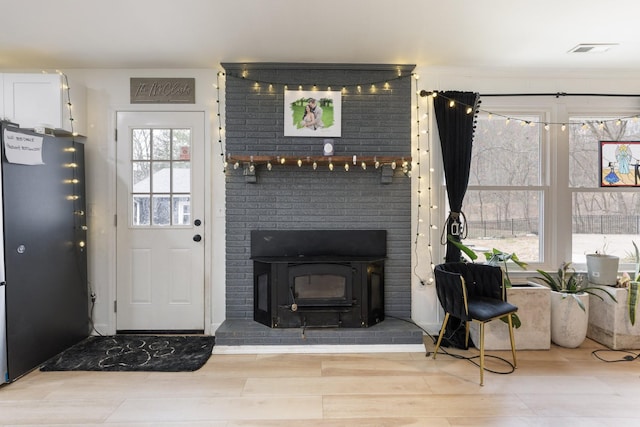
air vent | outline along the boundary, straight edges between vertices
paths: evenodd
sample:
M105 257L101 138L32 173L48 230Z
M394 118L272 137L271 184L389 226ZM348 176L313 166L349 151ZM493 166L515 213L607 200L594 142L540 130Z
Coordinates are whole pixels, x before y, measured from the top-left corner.
M609 50L618 44L604 43L597 43L595 44L580 44L571 49L568 53L601 53L605 52Z

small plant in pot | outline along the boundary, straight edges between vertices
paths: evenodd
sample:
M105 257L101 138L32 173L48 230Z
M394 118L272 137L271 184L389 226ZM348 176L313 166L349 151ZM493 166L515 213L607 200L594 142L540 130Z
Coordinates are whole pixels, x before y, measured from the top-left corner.
M578 347L586 337L588 325L589 294L602 299L604 294L616 301L614 296L596 286L583 286L584 277L576 273L570 262L565 262L560 267L555 276L540 269L536 270L542 277L533 277L533 281L544 284L551 289L551 340L556 344L564 347L573 348Z

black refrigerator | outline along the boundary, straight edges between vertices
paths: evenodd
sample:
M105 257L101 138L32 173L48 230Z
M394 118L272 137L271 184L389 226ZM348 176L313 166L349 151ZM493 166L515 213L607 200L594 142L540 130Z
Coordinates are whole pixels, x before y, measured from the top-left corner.
M0 384L13 381L69 347L87 337L90 332L87 275L87 244L84 153L84 142L71 135L57 136L34 133L2 121L0 134L2 157L0 179L1 196L0 236L0 341Z

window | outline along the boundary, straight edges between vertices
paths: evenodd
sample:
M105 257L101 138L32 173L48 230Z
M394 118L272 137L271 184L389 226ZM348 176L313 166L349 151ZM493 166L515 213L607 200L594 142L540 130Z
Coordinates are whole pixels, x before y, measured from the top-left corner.
M613 115L574 116L570 118L569 145L570 149L569 168L569 179L572 201L572 259L575 264L582 264L586 263L585 254L597 251L619 256L621 263L633 263L633 240L640 246L640 192L638 188L628 187L600 187L601 172L599 152L600 141L640 141L640 121L631 119L617 120L626 115L621 113ZM632 152L631 166L640 162L640 152ZM606 159L611 162L615 172L619 174L619 162L616 158Z
M191 133L189 129L146 129L132 129L132 166L133 186L132 190L133 206L132 226L154 226L191 225L190 209L191 195L191 165L190 161Z
M466 216L468 237L463 242L480 252L494 248L508 252L514 252L534 270L540 268L553 272L563 261L572 261L577 270L586 270L586 254L598 251L621 257L620 271L633 271L633 241L640 246L640 187L600 187L601 180L610 169L600 167L600 141L640 141L640 123L636 99L619 97L569 97L565 99L543 98L535 99L499 98L484 100L482 110L479 114L474 138L469 183L462 209ZM634 145L629 146L632 152L630 171L635 173L635 165L640 163L640 150ZM617 159L610 159L618 173Z
M465 245L473 246L477 253L495 248L507 252L515 252L521 260L534 263L541 262L543 257L540 238L542 226L542 216L545 194L549 189L541 184L546 181L542 175L543 131L537 123L542 122L541 115L525 114L510 112L508 117L517 117L519 120L506 120L507 114L499 118L486 113L479 113L477 120L477 126L474 138L469 183L462 209L466 216L468 237L464 240Z

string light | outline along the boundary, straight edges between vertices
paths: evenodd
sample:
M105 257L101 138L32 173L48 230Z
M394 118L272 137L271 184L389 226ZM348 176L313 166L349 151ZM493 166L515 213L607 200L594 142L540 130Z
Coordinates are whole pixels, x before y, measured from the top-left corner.
M221 159L222 159L223 173L226 173L227 168L228 164L225 158L223 144L223 132L220 99L220 83L225 74L223 72L219 71L216 76L216 82L215 86L217 98L216 98L218 133L218 141Z
M433 274L433 253L431 249L431 244L432 234L430 229L428 233L422 232L422 227L425 222L422 217L423 211L423 202L422 204L423 193L422 188L424 181L422 174L422 161L421 156L427 157L427 163L430 165L431 159L429 138L427 138L427 145L424 151L421 145L421 135L429 135L428 130L421 130L421 120L429 118L427 113L421 115L420 108L420 98L421 92L417 90L418 84L418 76L415 76L416 96L415 102L416 106L415 112L416 116L415 125L416 123L415 142L417 157L415 164L415 170L417 173L416 187L417 191L416 228L414 244L414 262L413 272L422 287L434 283ZM428 239L427 246L429 263L430 269L428 278L423 277L420 272L420 260L424 258L423 254L419 253L420 244L420 240L426 238ZM428 179L428 188L427 195L429 199L428 222L432 224L432 212L430 175ZM432 97L438 96L434 91ZM403 170L406 164L403 160Z
M556 123L544 121L538 121L510 116L506 116L495 112L487 111L482 109L478 109L477 112L486 114L488 119L491 120L495 114L495 116L503 118L505 121L505 126L509 125L512 120L519 123L522 126L528 126L532 127L538 125L549 131L553 125L559 127L562 132L566 131L567 123ZM470 115L473 111L473 106L467 105L456 101L447 97L440 92L436 91L430 91L420 90L420 97L426 97L428 96L434 98L438 96L442 96L449 101L449 107L454 108L459 105L465 108L466 113ZM640 115L628 116L615 118L598 122L598 127L600 130L604 129L607 123L614 123L619 126L620 126L624 120L630 120L637 121ZM588 129L588 124L584 123L569 123L569 126L580 126L584 129ZM570 94L558 94L554 96L570 96Z
M218 73L230 78L237 78L253 82L255 88L263 86L269 87L269 93L278 93L277 88L282 88L289 91L289 86L293 85L299 90L304 90L305 87L311 90L323 90L324 86L329 92L335 83L307 82L283 82L269 81L249 78L249 74L248 70L243 70L240 74L234 73ZM376 93L381 85L386 91L392 88L392 82L398 80L410 77L419 78L416 74L405 73L401 70L398 70L397 75L393 77L382 80L357 82L352 84L341 84L341 91L346 94L351 87L361 94L363 87L368 87L372 93Z

